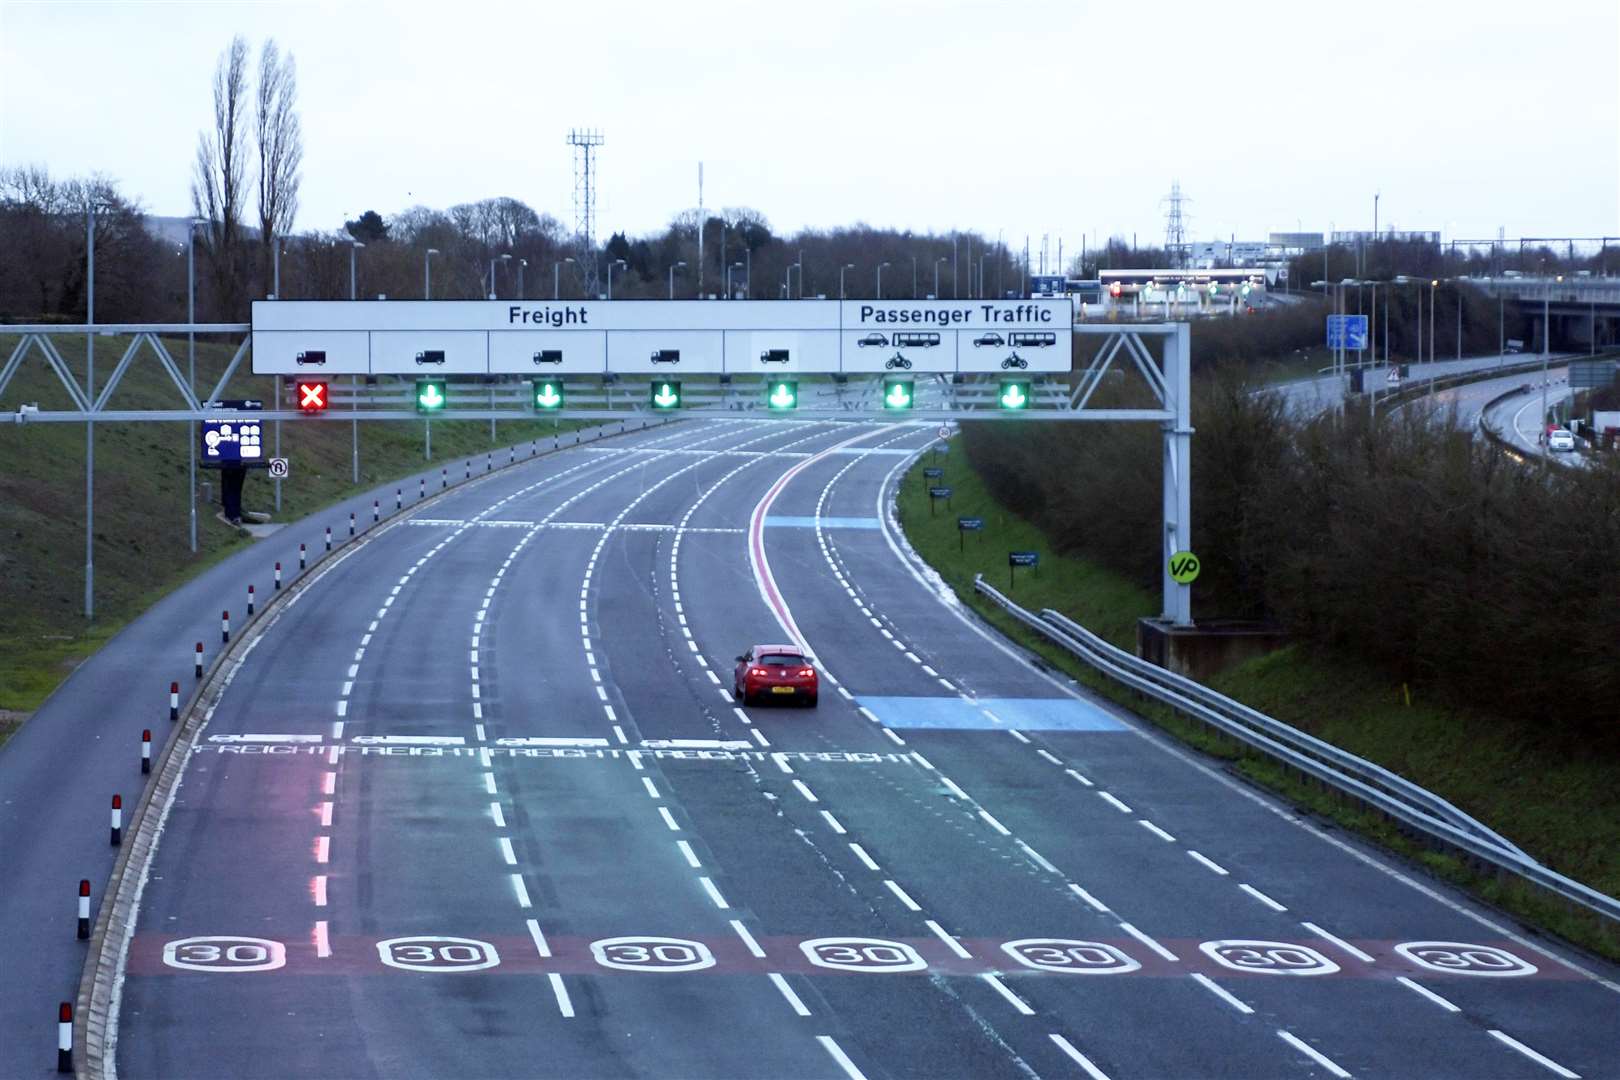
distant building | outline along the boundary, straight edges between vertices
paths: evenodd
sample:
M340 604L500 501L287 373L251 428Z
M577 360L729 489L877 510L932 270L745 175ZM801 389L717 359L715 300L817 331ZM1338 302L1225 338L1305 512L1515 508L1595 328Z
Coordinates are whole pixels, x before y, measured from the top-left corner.
M1268 243L1273 249L1280 249L1282 255L1289 257L1315 251L1320 251L1324 245L1324 234L1319 232L1273 232L1269 234Z
M1440 230L1397 230L1392 228L1375 233L1370 230L1358 230L1334 231L1331 235L1331 243L1338 245L1352 245L1382 242L1420 243L1439 247L1441 240Z
M1185 266L1194 269L1211 269L1218 266L1239 267L1258 266L1273 260L1277 255L1268 243L1257 241L1194 241L1186 245Z

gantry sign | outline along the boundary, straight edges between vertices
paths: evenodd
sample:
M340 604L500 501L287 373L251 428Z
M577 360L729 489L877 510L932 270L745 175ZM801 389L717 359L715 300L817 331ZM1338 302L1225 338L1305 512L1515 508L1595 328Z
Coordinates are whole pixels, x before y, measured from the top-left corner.
M1023 300L894 300L725 302L721 301L262 301L253 303L253 373L303 377L326 375L479 376L633 375L675 379L683 375L885 374L1046 373L1070 371L1073 317L1069 299Z

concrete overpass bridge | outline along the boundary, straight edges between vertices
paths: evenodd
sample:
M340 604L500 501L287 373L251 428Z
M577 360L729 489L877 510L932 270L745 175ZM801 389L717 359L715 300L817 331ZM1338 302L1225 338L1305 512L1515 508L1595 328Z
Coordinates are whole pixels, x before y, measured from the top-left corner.
M1542 348L1544 327L1550 326L1553 351L1577 351L1612 347L1620 338L1620 277L1602 277L1579 275L1558 275L1536 276L1514 275L1465 279L1471 284L1492 296L1517 300L1533 326L1532 337L1527 346L1538 351Z

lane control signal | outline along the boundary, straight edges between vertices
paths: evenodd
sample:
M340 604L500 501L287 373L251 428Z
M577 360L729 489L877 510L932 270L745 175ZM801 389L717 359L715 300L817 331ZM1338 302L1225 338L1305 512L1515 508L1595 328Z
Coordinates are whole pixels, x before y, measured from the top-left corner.
M884 391L883 404L886 409L895 410L908 410L912 408L914 400L913 385L913 380L909 379L885 378L884 383Z
M442 411L447 404L446 382L442 379L418 379L416 383L416 407L419 412L433 412Z
M650 401L653 408L661 410L678 409L681 405L681 385L679 381L660 381L650 384Z
M798 401L797 382L790 380L777 380L769 383L768 405L771 410L790 410L796 408Z
M328 384L325 380L297 380L296 385L296 398L300 411L309 414L325 412L329 405Z
M1003 410L1024 410L1028 408L1032 399L1030 379L1003 379L1000 384L999 405Z
M533 403L536 409L544 411L556 410L564 406L564 391L562 381L550 379L532 381Z

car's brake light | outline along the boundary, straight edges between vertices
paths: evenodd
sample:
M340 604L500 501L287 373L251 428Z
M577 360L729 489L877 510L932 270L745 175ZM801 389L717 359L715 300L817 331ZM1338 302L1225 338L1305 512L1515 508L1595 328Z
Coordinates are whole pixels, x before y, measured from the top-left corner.
M749 674L759 676L764 676L768 674L767 669L756 667L750 670Z
M798 675L805 676L810 676L814 675L814 669L806 667L800 670Z

